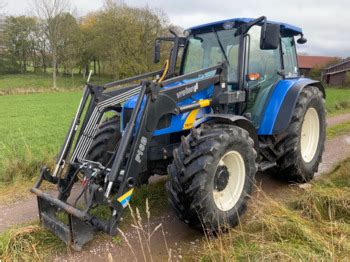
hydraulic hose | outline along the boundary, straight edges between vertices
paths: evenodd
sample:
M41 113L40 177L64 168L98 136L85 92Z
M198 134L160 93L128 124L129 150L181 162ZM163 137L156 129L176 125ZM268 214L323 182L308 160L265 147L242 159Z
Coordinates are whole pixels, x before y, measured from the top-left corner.
M169 70L170 63L168 59L165 61L164 67L163 65L164 68L162 76L159 78L158 83L161 83L165 78Z

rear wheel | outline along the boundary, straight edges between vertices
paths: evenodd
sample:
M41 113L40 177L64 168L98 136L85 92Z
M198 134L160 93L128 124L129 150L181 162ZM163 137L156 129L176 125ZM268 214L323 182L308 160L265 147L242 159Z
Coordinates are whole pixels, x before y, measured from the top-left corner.
M254 149L254 142L249 136L248 132L236 126L209 123L204 125L198 129L191 132L187 137L182 139L182 143L178 149L174 150L174 160L168 169L171 179L167 184L167 188L169 195L169 199L176 212L178 217L186 223L199 228L204 228L212 232L216 232L228 226L231 227L236 225L239 221L239 217L244 212L248 196L252 191L256 169L256 153Z
M287 131L287 136L275 146L280 152L284 152L277 162L278 166L278 175L285 180L292 182L308 182L313 178L318 169L323 154L326 135L326 126L324 100L323 95L317 87L309 86L302 91L298 99L292 119L291 123Z

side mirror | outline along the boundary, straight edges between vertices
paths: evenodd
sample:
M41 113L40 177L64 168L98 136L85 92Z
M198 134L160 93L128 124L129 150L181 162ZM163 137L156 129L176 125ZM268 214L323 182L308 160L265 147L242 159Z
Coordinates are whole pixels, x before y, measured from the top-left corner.
M154 63L158 63L160 62L161 50L161 46L159 41L157 41L155 42L154 53Z
M260 48L263 50L274 50L278 48L280 43L280 25L276 24L269 24L265 23L262 27L261 33Z
M307 39L303 37L305 36L302 35L297 41L298 44L303 44L307 43Z

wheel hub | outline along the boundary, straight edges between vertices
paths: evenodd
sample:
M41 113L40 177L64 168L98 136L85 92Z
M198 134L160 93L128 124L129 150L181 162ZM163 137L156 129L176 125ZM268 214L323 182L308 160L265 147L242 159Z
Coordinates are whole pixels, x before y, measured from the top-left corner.
M223 191L226 187L228 183L229 178L229 174L228 170L226 166L219 166L216 173L215 178L214 185L215 189L219 192Z
M235 207L235 206L241 197L243 192L245 181L246 171L245 166L245 162L241 154L237 151L230 151L225 154L220 160L217 167L214 179L213 191L213 195L214 201L218 209L225 212L230 210Z

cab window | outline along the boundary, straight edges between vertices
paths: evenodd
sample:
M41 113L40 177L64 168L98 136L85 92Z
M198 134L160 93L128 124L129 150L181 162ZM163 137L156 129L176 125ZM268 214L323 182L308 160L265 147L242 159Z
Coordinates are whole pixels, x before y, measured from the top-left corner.
M282 42L283 61L284 69L284 74L286 78L291 78L300 76L299 75L299 71L297 61L297 57L295 43L293 37L283 37L281 42Z

